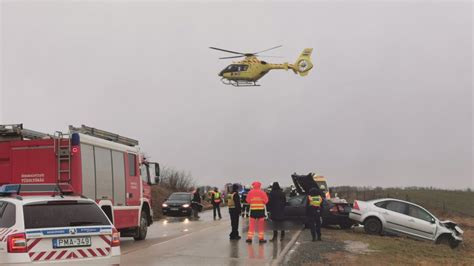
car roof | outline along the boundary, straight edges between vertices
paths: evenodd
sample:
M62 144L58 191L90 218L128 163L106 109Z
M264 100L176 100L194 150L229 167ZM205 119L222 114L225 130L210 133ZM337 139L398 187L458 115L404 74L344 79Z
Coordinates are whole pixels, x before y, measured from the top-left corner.
M428 211L431 215L431 211L430 213L426 208L415 203L403 200L392 198L381 198L383 199L379 199L368 201L366 202L372 202L374 203L384 201L388 201L388 200L392 201L396 201L405 203L419 207L425 210L426 211Z
M48 202L55 201L71 201L71 200L83 202L96 202L90 199L78 196L62 196L64 197L58 196L53 197L51 196L47 196L41 195L43 196L28 196L6 197L0 197L0 201L6 201L14 203L18 203L24 205L35 203L38 203L48 201Z

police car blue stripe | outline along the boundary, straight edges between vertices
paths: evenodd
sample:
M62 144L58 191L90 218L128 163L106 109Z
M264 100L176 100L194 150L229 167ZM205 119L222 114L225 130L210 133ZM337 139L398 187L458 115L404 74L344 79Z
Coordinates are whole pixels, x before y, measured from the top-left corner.
M69 234L71 229L75 230L78 233L95 233L103 231L108 231L112 230L112 227L90 227L86 228L71 228L63 229L43 230L28 231L25 233L30 234L35 234L50 235Z

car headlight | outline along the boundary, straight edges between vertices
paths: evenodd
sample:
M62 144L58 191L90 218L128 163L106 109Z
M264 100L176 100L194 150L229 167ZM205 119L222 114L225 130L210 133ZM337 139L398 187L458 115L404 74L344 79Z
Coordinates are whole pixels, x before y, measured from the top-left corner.
M188 204L183 204L182 207L187 208L191 205Z
M162 207L168 207L168 204L164 203L163 202Z

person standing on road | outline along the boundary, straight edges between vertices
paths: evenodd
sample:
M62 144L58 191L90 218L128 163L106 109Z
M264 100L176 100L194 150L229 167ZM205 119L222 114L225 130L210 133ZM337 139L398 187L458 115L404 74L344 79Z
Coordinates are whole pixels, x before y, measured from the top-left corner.
M216 219L216 212L218 215L220 220L221 219L222 219L220 208L220 206L222 199L221 193L219 192L217 186L216 188L215 186L214 191L211 195L211 201L213 208L213 217L215 221Z
M316 241L316 234L317 236L317 240L321 242L321 217L323 205L324 197L324 193L318 188L312 188L309 193L307 200L307 219L309 223L310 229L311 229L312 241Z
M198 212L199 213L202 207L201 202L201 200L200 191L198 187L193 194L193 196L191 204L193 214L193 218L199 218Z
M238 240L242 238L239 234L239 219L241 211L240 197L238 191L239 193L239 187L237 184L233 184L232 189L232 193L227 194L227 203L229 210L231 225L232 230L229 236L231 241L232 240Z
M271 191L269 195L268 210L270 213L270 218L273 223L273 237L270 241L272 242L277 240L278 236L278 230L281 230L281 235L280 240L284 240L285 232L283 227L284 217L284 210L286 203L286 197L278 182L274 182Z
M244 187L244 191L243 191L241 199L242 205L242 217L244 217L248 218L249 216L249 205L246 199L249 191L250 190L246 187Z
M250 213L249 228L246 242L251 244L255 233L255 228L257 222L258 224L258 233L259 243L266 243L264 237L266 210L265 206L268 202L268 197L266 193L261 189L261 182L253 182L252 185L253 189L248 193L247 200L250 206Z

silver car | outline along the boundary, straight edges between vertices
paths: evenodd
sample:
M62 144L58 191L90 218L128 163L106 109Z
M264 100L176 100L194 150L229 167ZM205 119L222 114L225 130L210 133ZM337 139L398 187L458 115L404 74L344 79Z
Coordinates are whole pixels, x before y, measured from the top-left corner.
M364 225L365 231L369 234L380 234L383 232L387 232L406 235L412 237L434 241L437 243L447 243L453 248L457 247L462 241L463 231L453 221L441 221L423 207L410 202L389 198L367 201L354 201L354 205L349 215L350 218Z

